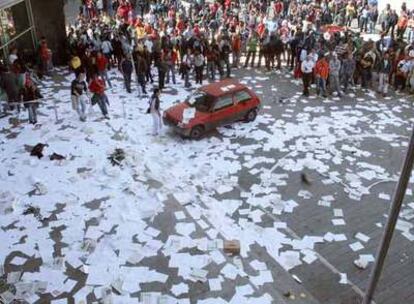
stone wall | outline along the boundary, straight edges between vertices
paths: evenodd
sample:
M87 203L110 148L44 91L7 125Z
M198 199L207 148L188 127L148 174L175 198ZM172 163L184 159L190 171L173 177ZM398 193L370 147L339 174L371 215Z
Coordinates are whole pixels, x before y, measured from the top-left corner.
M31 3L36 31L37 38L40 39L43 35L47 39L49 47L53 52L53 62L58 65L67 63L66 44L66 32L65 25L64 4L64 0L31 0Z

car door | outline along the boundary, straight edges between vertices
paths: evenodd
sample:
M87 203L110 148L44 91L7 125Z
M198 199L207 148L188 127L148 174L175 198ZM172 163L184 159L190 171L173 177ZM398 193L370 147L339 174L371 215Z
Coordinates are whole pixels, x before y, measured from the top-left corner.
M234 95L234 114L235 120L239 120L245 118L247 112L251 109L251 105L250 100L253 98L247 90L243 90L236 92Z
M217 98L213 105L212 110L211 117L212 127L216 127L228 124L232 121L232 115L234 110L233 107L234 103L233 102L233 94L227 94Z

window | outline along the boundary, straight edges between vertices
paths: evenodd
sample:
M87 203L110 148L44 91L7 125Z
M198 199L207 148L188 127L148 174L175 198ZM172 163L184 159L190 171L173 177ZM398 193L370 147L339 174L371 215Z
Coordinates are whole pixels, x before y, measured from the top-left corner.
M233 100L231 95L227 95L227 96L220 97L216 102L214 106L214 111L217 111L230 106L233 104Z
M250 94L246 91L241 91L236 93L235 94L235 101L236 105L237 103L250 100L251 98Z
M11 40L18 35L29 29L31 25L30 24L28 13L26 7L26 3L23 1L11 7L0 10L0 22L2 30L2 44Z
M209 110L211 106L211 102L212 98L208 95L203 92L197 91L196 91L186 99L187 103L192 107L196 107L197 111L205 112L209 111Z

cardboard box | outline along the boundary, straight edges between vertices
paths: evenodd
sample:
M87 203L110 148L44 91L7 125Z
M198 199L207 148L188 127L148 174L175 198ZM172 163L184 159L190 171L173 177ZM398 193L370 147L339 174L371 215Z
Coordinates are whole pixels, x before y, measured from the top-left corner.
M237 240L227 240L225 241L224 242L224 252L230 254L235 255L239 255L240 253L240 242Z

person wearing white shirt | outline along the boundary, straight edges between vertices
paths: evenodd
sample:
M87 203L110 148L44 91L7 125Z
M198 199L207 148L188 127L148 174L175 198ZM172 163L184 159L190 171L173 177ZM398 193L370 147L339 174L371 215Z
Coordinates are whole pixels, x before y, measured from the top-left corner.
M308 95L309 97L309 88L312 81L312 77L313 71L315 64L312 57L309 54L302 63L301 66L303 84L304 88L303 91L303 95L307 97Z

